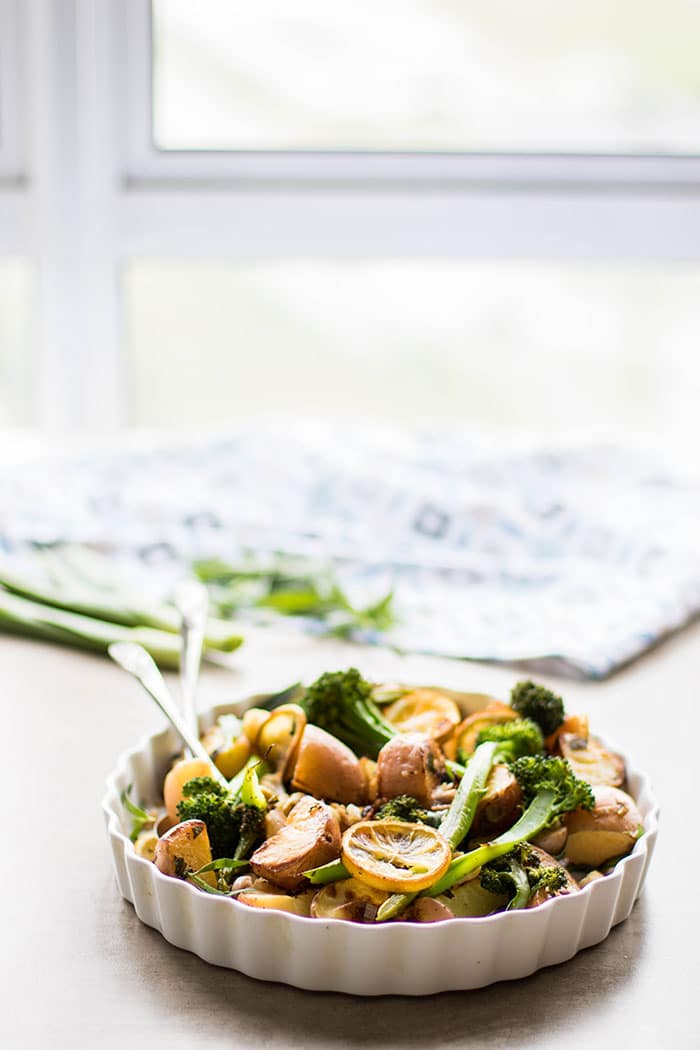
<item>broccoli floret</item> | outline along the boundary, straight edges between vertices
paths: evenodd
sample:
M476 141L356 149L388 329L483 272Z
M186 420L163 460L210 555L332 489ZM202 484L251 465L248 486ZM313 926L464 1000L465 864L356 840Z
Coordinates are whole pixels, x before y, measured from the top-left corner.
M524 805L528 806L545 795L552 797L548 807L550 815L547 825L562 814L578 808L592 809L595 802L591 786L576 777L567 760L562 758L541 756L523 756L510 763L510 767L522 789Z
M542 731L537 723L527 718L520 718L503 723L499 723L486 727L479 732L476 743L493 742L499 744L499 755L508 756L514 759L526 755L534 755L543 751L544 745Z
M540 854L528 843L524 842L519 845L514 852L518 862L527 875L532 894L543 889L547 891L548 895L554 895L566 886L568 881L565 869L560 864L543 864Z
M566 872L562 866L543 866L527 873L530 881L533 893L545 889L550 895L554 895L560 890L564 888L568 883Z
M537 723L545 737L554 732L564 721L565 713L563 700L550 690L529 680L517 683L511 691L510 705L518 714Z
M530 893L530 885L526 874L521 866L509 856L494 861L482 867L480 875L480 885L490 892L500 896L506 895L510 898L507 910L512 910L526 906Z
M264 810L244 804L237 795L233 794L212 778L204 776L191 779L183 787L183 797L177 808L180 820L199 819L206 824L211 846L213 859L228 857L236 859L243 859L262 836L264 820Z
M363 678L356 668L345 671L324 674L308 688L301 704L307 715L308 720L334 735L359 755L375 759L382 747L396 735L396 730L386 722L371 697L371 686Z
M387 801L376 811L375 819L382 820L394 819L414 823L420 822L438 828L441 822L443 814L434 813L422 807L414 797L406 795L401 795Z
M537 852L526 842L521 842L509 853L492 861L481 869L480 878L480 885L494 894L510 896L508 911L526 907L534 893L544 889L550 895L554 895L567 884L567 874L561 865L543 865Z
M531 887L527 871L527 864L533 852L527 843L521 843L510 852L493 860L481 869L480 878L480 885L494 894L508 895L510 899L506 910L518 910L527 906L531 893Z

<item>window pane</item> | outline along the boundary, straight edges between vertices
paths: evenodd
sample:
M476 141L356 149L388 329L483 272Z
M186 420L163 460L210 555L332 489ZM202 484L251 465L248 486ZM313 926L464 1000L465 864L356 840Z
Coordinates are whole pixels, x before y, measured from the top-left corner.
M197 0L154 0L154 139L160 149L308 150L626 152L697 152L700 139L700 4L693 0L640 3L636 0L590 0L586 4L553 0L359 0L343 5L322 0Z
M30 307L30 293L29 266L18 260L0 260L0 427L26 425L28 421L28 374L27 361Z
M582 264L474 263L432 260L367 262L313 261L220 265L133 262L124 273L128 350L128 386L131 425L166 426L217 424L266 413L365 418L388 422L456 421L500 428L522 427L563 433L602 425L624 435L633 430L700 440L697 394L700 384L700 267L642 267Z

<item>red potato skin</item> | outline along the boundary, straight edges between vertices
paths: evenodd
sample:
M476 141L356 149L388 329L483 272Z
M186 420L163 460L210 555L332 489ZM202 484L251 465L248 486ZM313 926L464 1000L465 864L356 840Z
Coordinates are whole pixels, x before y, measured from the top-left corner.
M377 793L379 798L392 798L402 795L410 795L423 805L431 806L434 789L439 785L444 767L444 762L440 748L433 738L422 734L402 734L395 737L381 749L377 762Z
M296 750L291 777L291 787L328 801L359 804L364 801L365 789L365 776L359 760L349 748L325 730L313 725L306 725Z
M472 834L493 837L512 825L516 820L521 808L522 792L517 780L508 767L502 764L496 764L491 771L487 784L487 789L477 808L472 828Z
M331 807L316 798L304 795L288 815L287 823L273 837L266 840L251 856L250 865L255 874L268 880L276 885L293 892L301 888L306 881L302 872L337 859L340 855L341 837L338 819Z

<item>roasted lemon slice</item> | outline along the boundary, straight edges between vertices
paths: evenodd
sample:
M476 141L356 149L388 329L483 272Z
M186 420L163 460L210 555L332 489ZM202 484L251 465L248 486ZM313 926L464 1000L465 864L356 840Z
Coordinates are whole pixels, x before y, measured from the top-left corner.
M479 732L493 725L513 720L518 718L517 713L507 705L497 700L491 700L484 708L467 717L458 725L450 739L445 742L445 755L449 758L455 758L461 752L467 755L472 754L475 749Z
M461 719L461 713L453 700L434 689L422 688L411 691L384 708L383 714L390 724L404 733L423 733L439 740L449 735Z
M418 892L430 886L444 874L451 860L451 850L447 841L434 829L423 824L389 820L376 821L362 821L348 828L342 838L342 860L349 873L369 886L392 893L407 893Z

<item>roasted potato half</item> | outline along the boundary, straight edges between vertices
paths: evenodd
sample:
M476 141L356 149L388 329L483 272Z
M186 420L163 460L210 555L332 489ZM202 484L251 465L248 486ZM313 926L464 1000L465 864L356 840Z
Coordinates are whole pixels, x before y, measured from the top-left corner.
M402 795L409 795L416 799L423 805L431 806L433 793L440 783L444 765L442 754L439 746L434 739L423 734L400 734L384 745L379 753L377 763L377 790L379 798L392 798Z
M569 831L566 849L567 859L575 866L596 868L605 862L630 852L643 829L642 817L633 799L624 791L608 785L594 785L592 789L595 797L595 806L591 811L580 809L566 815L564 819Z
M329 733L314 725L306 725L291 760L286 764L285 775L291 782L291 788L329 801L360 804L365 799L365 776L360 761L348 747Z
M305 881L303 872L337 859L340 854L341 837L337 817L331 808L324 802L309 796L303 796L289 813L286 823L277 834L266 840L253 854L250 861L251 869L258 875L287 890L294 891L302 887Z
M183 787L190 780L199 777L212 776L212 764L201 759L192 758L178 761L166 775L163 788L165 805L170 822L175 826L179 820L177 808L183 796Z
M205 822L198 820L188 820L174 826L159 839L155 846L154 863L163 874L174 877L183 878L189 873L197 871L212 861L212 856L209 838ZM212 872L207 872L200 877L214 888L216 885L216 875Z

